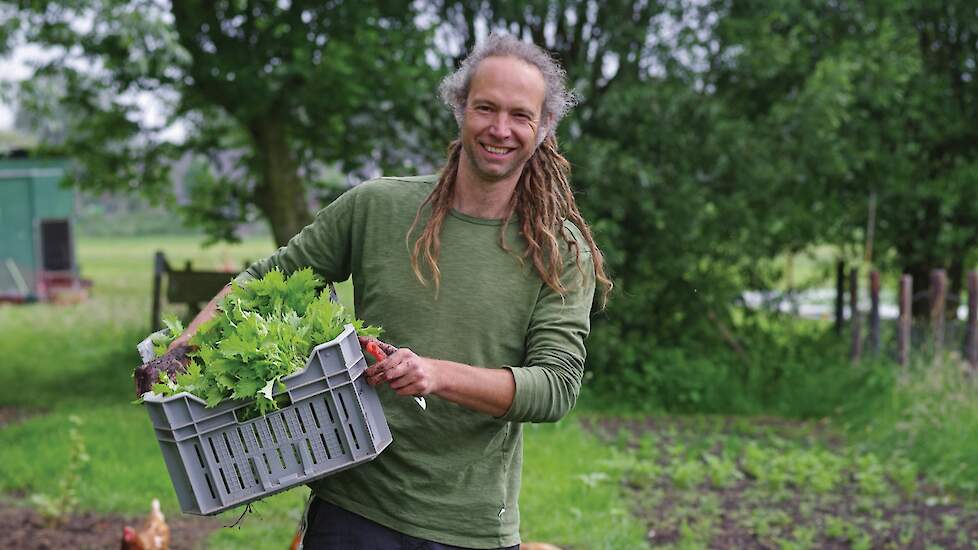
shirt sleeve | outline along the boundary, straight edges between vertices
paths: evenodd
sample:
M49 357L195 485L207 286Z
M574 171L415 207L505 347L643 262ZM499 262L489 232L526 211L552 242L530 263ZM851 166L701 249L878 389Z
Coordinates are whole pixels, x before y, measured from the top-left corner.
M342 195L317 213L314 221L270 256L256 262L234 279L240 284L256 278L260 278L276 267L287 275L301 268L310 267L328 282L341 282L349 278L351 271L352 242L351 235L357 194L354 187Z
M575 404L580 390L586 352L584 343L590 328L590 314L595 287L593 261L587 249L583 248L580 253L580 268L573 253L569 254L569 261L565 261L562 280L568 289L563 296L544 284L533 313L527 335L526 357L523 366L508 367L513 373L516 389L511 407L500 419L523 422L555 422L568 413Z

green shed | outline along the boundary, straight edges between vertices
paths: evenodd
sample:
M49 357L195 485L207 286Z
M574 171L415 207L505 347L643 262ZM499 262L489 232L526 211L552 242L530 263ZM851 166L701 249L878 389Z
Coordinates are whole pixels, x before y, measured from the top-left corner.
M60 186L67 162L62 160L22 159L0 159L0 301L19 301L50 298L55 289L80 286L75 260L72 221L75 201L74 191Z

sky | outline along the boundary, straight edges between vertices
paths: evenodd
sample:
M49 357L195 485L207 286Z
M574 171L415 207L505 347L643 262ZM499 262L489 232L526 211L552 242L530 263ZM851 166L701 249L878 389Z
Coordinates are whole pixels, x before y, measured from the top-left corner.
M43 53L40 48L28 45L16 47L10 56L0 57L0 81L7 82L17 82L29 77L32 72L28 65L28 61L43 58ZM7 130L12 129L14 120L14 112L11 105L6 101L0 101L0 130Z
M0 57L0 83L18 82L30 77L33 71L31 65L48 60L57 55L34 45L17 45L9 56ZM164 109L159 99L148 93L132 94L129 100L139 108L140 116L143 123L156 128L165 122ZM14 107L0 95L0 131L11 130L14 125ZM182 141L187 131L179 122L170 126L162 132L161 138L176 142Z

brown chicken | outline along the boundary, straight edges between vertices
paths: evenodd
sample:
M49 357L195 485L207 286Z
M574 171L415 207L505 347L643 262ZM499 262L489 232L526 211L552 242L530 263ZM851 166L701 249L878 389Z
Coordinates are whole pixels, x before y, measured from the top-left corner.
M168 550L170 541L170 530L161 511L158 499L153 499L151 511L139 529L134 529L128 526L124 526L121 550Z

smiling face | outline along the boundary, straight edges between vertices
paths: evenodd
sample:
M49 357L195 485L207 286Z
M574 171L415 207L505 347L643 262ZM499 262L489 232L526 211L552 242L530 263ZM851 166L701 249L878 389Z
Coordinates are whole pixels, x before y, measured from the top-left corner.
M461 131L462 153L459 176L464 179L472 179L489 184L505 180L516 181L523 167L535 150L546 89L542 73L534 66L514 57L488 57L479 64L472 78L466 103Z

